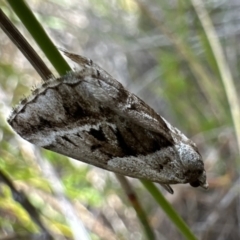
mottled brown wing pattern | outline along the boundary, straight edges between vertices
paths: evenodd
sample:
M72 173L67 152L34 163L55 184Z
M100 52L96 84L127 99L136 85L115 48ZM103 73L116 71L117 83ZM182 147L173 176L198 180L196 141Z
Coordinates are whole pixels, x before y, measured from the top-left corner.
M9 118L8 122L17 133L25 139L32 143L42 147L102 168L131 177L148 179L163 184L168 191L173 191L168 184L183 183L189 183L193 186L200 186L207 187L206 176L202 160L193 143L178 130L172 126L143 101L128 91L105 71L91 61L81 56L63 52L74 61L78 63L81 69L70 73L58 79L53 79L36 89L30 97L22 101L15 109Z

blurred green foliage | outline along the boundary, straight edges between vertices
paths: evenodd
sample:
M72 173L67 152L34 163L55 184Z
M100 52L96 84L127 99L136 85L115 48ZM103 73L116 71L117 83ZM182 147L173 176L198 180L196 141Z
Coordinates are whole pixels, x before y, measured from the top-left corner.
M149 1L144 4L131 0L111 2L106 0L102 1L91 0L87 1L28 1L28 3L56 45L91 58L147 102L158 112L190 137L196 142L205 161L210 187L208 192L186 186L174 186L175 196L165 195L199 239L240 239L238 230L239 218L236 211L239 207L238 192L234 190L239 178L239 154L232 120L231 109L217 64L218 60L215 55L191 1ZM44 223L59 237L73 238L73 229L68 217L64 213L60 200L52 183L48 180L45 170L37 159L33 146L23 140L12 131L6 121L11 109L24 95L29 95L31 86L40 84L41 79L2 31L0 31L0 149L0 170L7 173L17 188L27 194L32 204L38 209ZM55 170L62 183L64 193L78 216L89 231L92 239L145 239L144 235L135 213L130 206L120 186L112 173L79 163L49 151L42 150L41 155ZM223 48L227 62L234 78L235 89L238 93L240 88L239 75L239 62L240 56L238 12L240 8L240 3L233 2L207 1L205 6L212 20ZM0 239L6 236L29 235L40 232L24 209L12 198L10 190L4 184L0 184ZM130 180L138 194L140 201L147 213L152 227L155 231L156 239L184 239L137 180ZM21 31L31 44L41 55L41 52L4 0L0 6ZM221 202L225 197L229 199L228 204ZM210 221L212 216L217 216L214 221Z

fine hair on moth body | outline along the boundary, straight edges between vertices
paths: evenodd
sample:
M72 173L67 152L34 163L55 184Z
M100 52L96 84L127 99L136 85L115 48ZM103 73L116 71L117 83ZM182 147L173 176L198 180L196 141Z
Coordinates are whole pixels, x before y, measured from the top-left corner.
M194 187L200 186L206 189L208 185L202 158L195 144L176 128L156 112L141 99L127 90L108 73L91 60L79 55L62 50L65 55L79 65L80 69L69 73L59 78L49 80L33 91L31 96L21 101L13 111L8 120L13 129L22 137L33 144L113 172L135 178L146 179L161 184L168 192L173 193L170 184L187 183Z

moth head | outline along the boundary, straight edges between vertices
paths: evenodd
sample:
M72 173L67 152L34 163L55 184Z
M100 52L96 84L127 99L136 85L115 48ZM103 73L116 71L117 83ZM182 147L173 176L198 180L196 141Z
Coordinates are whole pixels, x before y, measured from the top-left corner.
M206 180L206 174L202 158L196 147L193 143L189 141L190 142L184 143L182 142L176 145L177 150L184 170L184 174L186 178L186 182L190 182L188 183L193 187L198 187L200 186L206 189L208 188L208 184Z

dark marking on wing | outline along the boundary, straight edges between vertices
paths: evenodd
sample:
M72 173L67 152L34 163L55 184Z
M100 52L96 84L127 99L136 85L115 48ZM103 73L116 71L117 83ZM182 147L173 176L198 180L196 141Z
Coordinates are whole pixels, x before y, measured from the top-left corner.
M97 72L97 77L100 77L100 73L98 69Z
M90 129L89 134L96 138L97 140L102 141L107 141L107 140L101 127L99 127L99 130L94 129L92 128Z
M161 164L159 164L159 172L161 172L161 170L165 167Z
M39 115L38 116L38 121L39 119L38 128L37 130L40 131L43 129L49 128L50 129L54 127L52 123L46 119L42 117Z
M119 130L120 129L116 129L115 133L117 138L118 143L122 151L124 152L125 156L136 156L140 153L127 144L124 138Z
M95 144L97 145L92 145L91 147L91 151L96 151L96 150L101 148L103 146L100 144Z
M137 110L137 105L134 103L132 103L128 109L135 110Z
M82 139L83 139L83 138L79 132L75 133L73 133L74 135Z
M134 148L138 154L146 155L147 154L153 153L163 148L169 147L173 145L170 141L163 136L161 134L149 131L138 126L130 123L126 124L131 127L129 127L125 128L125 134L123 133L122 135L126 135L127 133L127 145L134 146Z
M80 106L81 105L76 103L74 107L73 106L71 114L73 118L78 119L83 118L85 115L85 110Z
M156 150L161 150L159 149L164 148L169 147L174 145L174 143L170 141L163 136L162 136L159 134L154 133L153 132L154 136L152 144L152 147L153 151Z
M129 94L122 86L122 91L118 91L118 95L116 99L114 99L118 102L122 102L125 103L129 95Z
M62 137L57 137L59 138L56 138L55 142L56 140L56 147L55 145L53 149L61 149L59 150L66 148L66 146L65 142L64 142ZM50 150L52 150L51 148ZM57 152L59 152L58 150Z
M64 84L73 88L77 87L78 85L79 87L80 82L67 83L65 82ZM79 77L78 75L78 79L82 79ZM83 79L82 80L83 82Z
M62 140L63 139L76 147L80 147L74 143L70 138L66 136L62 136Z

